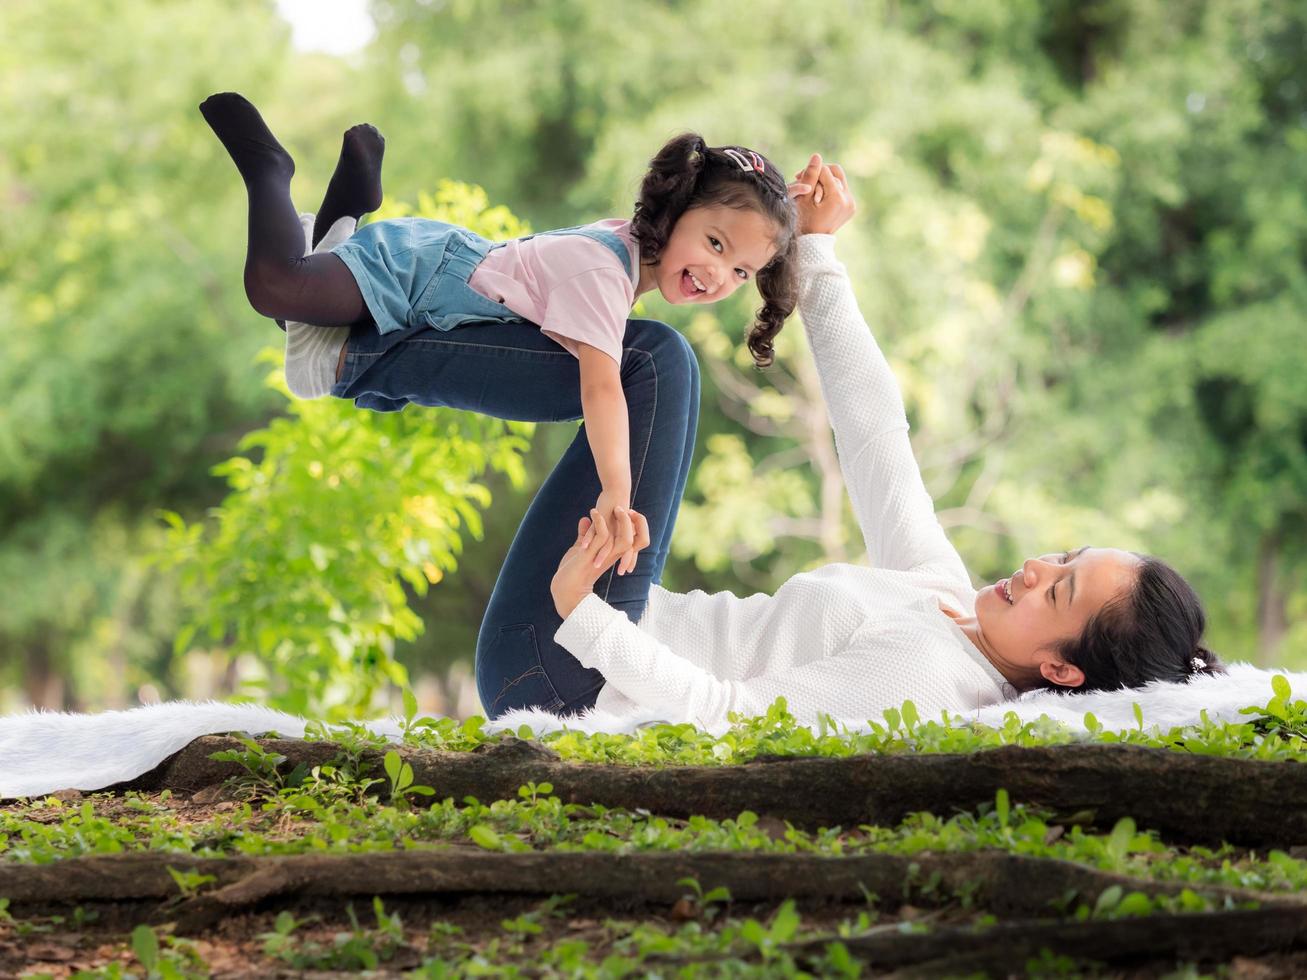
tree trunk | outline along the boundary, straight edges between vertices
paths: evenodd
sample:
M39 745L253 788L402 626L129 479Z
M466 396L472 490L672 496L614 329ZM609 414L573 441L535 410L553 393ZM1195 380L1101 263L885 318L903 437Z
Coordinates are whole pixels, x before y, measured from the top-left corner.
M65 699L65 686L63 677L52 662L49 644L47 640L31 640L25 646L25 657L24 688L29 703L34 707L63 711Z
M1278 530L1267 534L1261 541L1257 567L1257 616L1258 636L1257 641L1258 661L1261 666L1268 667L1275 665L1279 649L1288 631L1287 596L1280 571L1280 536Z

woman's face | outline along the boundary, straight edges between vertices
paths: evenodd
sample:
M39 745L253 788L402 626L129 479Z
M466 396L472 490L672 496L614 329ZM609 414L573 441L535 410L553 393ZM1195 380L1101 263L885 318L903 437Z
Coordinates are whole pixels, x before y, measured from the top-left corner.
M1080 636L1090 618L1112 599L1126 592L1132 585L1140 559L1132 553L1116 549L1085 547L1060 554L1048 554L1026 560L1012 576L979 590L975 607L982 647L1001 670L1004 664L1018 671L1024 669L1041 674L1048 681L1074 687L1084 682L1083 673L1054 656L1058 642Z
M687 210L674 226L655 269L657 287L667 301L674 304L713 303L724 299L745 283L753 280L756 274L775 254L776 229L770 219L755 211L708 205Z

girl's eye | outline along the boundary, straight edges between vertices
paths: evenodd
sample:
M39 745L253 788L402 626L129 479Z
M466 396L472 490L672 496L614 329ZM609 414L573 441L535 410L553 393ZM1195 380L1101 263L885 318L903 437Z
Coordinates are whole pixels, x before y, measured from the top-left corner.
M707 236L714 250L718 252L722 252L722 245L719 240L712 236Z
M747 272L745 270L737 268L735 271L739 278L743 281L747 281L749 277Z

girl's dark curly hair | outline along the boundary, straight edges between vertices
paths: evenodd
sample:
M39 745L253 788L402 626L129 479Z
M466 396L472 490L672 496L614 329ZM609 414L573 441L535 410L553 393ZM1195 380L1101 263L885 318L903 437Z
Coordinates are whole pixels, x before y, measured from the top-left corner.
M776 228L776 255L756 274L756 285L764 302L746 339L750 352L759 368L773 363L774 339L797 303L797 211L783 178L774 164L747 148L735 146L708 147L699 135L687 132L667 142L654 157L642 183L632 222L632 233L641 248L641 262L657 262L679 218L693 207L719 206L754 211L769 219ZM756 158L763 166L744 170L739 160L752 161Z

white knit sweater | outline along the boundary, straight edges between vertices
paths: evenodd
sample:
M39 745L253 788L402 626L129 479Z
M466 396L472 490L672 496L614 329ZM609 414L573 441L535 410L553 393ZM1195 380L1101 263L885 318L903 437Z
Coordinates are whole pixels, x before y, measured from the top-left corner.
M878 568L833 564L792 577L772 595L678 594L654 586L644 617L636 625L592 593L575 608L556 633L556 642L606 678L596 707L619 712L633 703L663 712L668 721L708 724L724 721L729 711L760 715L781 694L798 720L814 724L819 712L847 722L879 719L884 709L912 699L922 718L937 718L942 709L963 715L1016 693L939 606L940 600L971 616L976 594L963 564L938 522L909 444L907 419L898 385L856 304L846 270L836 257L832 235L805 235L799 241L801 287L799 308L820 377L842 470L869 555Z

